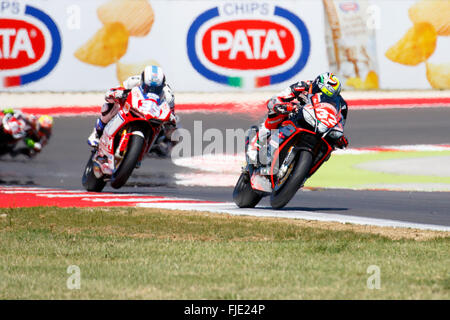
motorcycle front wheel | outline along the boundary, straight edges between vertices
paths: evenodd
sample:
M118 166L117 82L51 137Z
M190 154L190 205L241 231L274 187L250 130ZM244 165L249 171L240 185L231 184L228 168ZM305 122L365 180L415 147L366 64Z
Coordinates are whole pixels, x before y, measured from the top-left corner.
M233 199L237 206L241 208L254 208L258 204L262 197L262 196L253 190L251 186L249 174L246 172L242 173L237 182L233 192Z
M312 165L313 159L312 154L307 151L302 151L299 155L297 162L293 171L284 183L279 188L275 188L272 193L270 200L272 208L277 209L283 208L294 196L298 190L303 184L307 177Z
M144 147L145 141L141 135L133 134L130 138L127 147L127 149L122 160L117 169L114 173L111 178L111 186L116 189L120 188L126 183L135 167L139 158Z
M106 182L102 179L97 178L94 174L93 169L93 157L95 156L96 152L94 152L96 151L92 152L90 157L86 165L83 176L82 177L82 184L85 188L88 191L101 192L105 186Z

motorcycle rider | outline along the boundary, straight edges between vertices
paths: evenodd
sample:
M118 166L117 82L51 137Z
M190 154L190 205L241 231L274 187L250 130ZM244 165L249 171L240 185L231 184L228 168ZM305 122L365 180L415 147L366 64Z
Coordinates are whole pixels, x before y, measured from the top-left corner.
M29 114L25 114L18 110L15 110L11 108L6 109L2 110L2 114L0 114L0 118L2 121L4 117L13 118L17 121L11 122L11 124L17 124L16 128L9 128L11 132L3 128L7 134L11 134L15 138L14 136L20 136L24 135L23 140L26 146L15 150L13 145L9 151L9 152L13 157L19 154L23 154L29 157L33 156L41 151L43 146L47 144L52 132L53 121L53 117L46 115L37 116ZM22 130L17 122L21 122L24 124L23 128L23 132L12 132L15 131Z
M151 93L157 94L160 98L161 103L165 100L171 109L173 116L172 121L164 126L155 144L161 144L165 141L170 141L170 136L176 128L177 123L177 119L174 112L175 102L174 96L170 87L166 82L166 77L161 67L155 65L145 66L144 71L139 75L131 76L123 82L123 86L115 87L108 90L105 95L105 102L101 109L101 115L96 121L93 132L88 138L88 144L93 147L97 147L101 136L106 125L118 112L124 104L131 89L138 86L144 95Z
M303 106L309 103L311 95L320 94L320 101L329 103L336 107L338 111L341 111L342 118L342 124L344 127L348 111L348 105L340 94L341 90L341 82L337 76L330 72L320 73L314 80L299 81L291 85L267 101L268 114L266 119L259 127L258 135L260 143L264 143L270 135L270 131L278 128L282 122L286 120L291 112L296 108L296 104ZM348 147L348 139L343 135L340 139L331 142L333 147L342 149ZM251 144L248 154L252 161L256 161L256 157L257 151L254 144Z

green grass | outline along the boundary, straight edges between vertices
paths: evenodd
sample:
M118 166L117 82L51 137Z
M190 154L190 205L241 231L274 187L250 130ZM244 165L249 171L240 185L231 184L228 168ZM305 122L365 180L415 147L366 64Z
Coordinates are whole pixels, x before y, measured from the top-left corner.
M78 209L32 208L0 210L0 299L446 299L450 298L449 252L450 236L420 241L404 239L396 240L377 235L348 231L337 231L308 227L298 223L279 220L150 209ZM78 265L81 271L81 289L69 290L66 286L68 265ZM369 290L366 285L369 275L366 269L371 265L378 265L381 271L381 289Z
M307 181L305 185L311 187L340 188L366 188L370 185L395 184L410 183L414 184L429 183L450 184L450 177L444 177L420 175L409 175L386 173L371 171L358 168L356 166L365 162L395 159L403 159L442 156L450 156L450 151L433 152L389 152L358 154L335 154Z

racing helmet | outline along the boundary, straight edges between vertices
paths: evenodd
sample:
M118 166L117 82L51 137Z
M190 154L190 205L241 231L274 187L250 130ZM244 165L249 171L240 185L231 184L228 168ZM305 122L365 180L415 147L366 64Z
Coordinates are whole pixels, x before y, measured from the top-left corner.
M39 128L39 132L41 135L45 135L49 136L51 134L53 123L53 117L47 115L43 115L38 118Z
M165 85L165 76L162 70L159 66L153 65L145 67L145 68L141 75L141 79L140 86L141 90L146 94L150 93L154 93L160 95Z
M321 92L330 97L334 97L340 94L341 88L341 83L338 77L332 73L328 72L320 74L314 81L313 84L313 92L316 93Z

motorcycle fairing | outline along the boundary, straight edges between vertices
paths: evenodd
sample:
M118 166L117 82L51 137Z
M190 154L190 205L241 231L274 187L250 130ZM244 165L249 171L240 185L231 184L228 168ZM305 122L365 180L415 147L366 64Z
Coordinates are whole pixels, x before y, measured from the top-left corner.
M150 132L145 130L151 130L151 134L146 135L152 137L151 141L146 141L146 145L141 154L138 160L142 160L144 154L146 154L155 141L161 129L159 124L170 120L171 110L166 102L160 103L159 96L155 94L144 94L138 86L131 90L123 107L106 126L100 141L98 149L100 156L106 156L108 161L108 167L111 172L115 172L115 156L114 154L115 146L119 146L119 153L124 151L127 147L131 134L137 134L142 135L145 140L145 134ZM126 131L126 125L131 122L138 123L143 123L144 132L136 131L132 133ZM148 122L156 122L159 126L151 126Z
M274 153L273 159L270 172L270 177L272 188L275 188L274 176L278 173L275 167L278 163L280 159L284 159L289 148L289 146L295 146L293 152L297 152L299 150L307 150L315 155L313 164L308 176L310 176L318 170L318 169L328 157L333 149L326 140L318 138L314 132L303 128L296 128L295 132L281 142L280 146ZM282 125L294 126L294 124L290 121L285 121Z
M23 119L20 119L16 117L12 114L8 114L3 117L2 122L3 127L5 131L6 132L11 135L13 139L18 140L24 138L26 135L27 125Z
M256 172L254 172L251 177L250 180L251 185L253 189L269 193L272 192L272 187L269 181L266 176L261 175Z
M142 91L140 87L134 87L131 92L127 99L128 107L129 105L136 112L142 116L147 120L152 120L150 119L158 120L162 122L169 121L171 112L170 108L165 101L160 101L160 97L153 93L146 94ZM127 111L127 112L131 108L129 106Z

